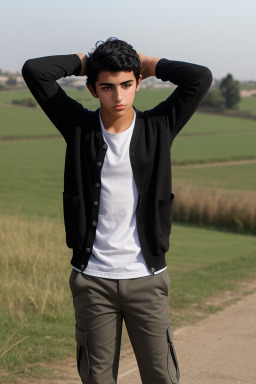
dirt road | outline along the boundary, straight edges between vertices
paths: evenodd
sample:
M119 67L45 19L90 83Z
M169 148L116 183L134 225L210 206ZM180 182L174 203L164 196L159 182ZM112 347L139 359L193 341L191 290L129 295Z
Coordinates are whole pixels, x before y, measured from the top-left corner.
M244 383L253 384L256 382L256 282L249 287L250 294L223 310L200 321L194 325L179 329L174 332L175 344L180 366L181 374L180 384L240 384ZM25 380L27 384L81 384L77 374L74 359L69 359L58 364L54 364L54 372L51 377L43 380ZM135 359L131 350L124 350L121 355L118 384L139 384L141 383ZM23 379L18 383L25 383Z
M232 305L224 310L201 321L195 325L179 329L174 333L176 350L178 357L180 366L181 374L180 384L240 384L244 383L253 384L256 382L256 292L245 297L240 301ZM134 365L123 367L120 371L119 384L131 383L135 384L140 383L139 375L134 362Z
M182 169L201 168L216 167L220 166L224 166L243 165L254 164L256 163L256 159L246 159L242 160L231 160L215 162L205 163L186 164L184 165L173 165L172 167L176 169Z

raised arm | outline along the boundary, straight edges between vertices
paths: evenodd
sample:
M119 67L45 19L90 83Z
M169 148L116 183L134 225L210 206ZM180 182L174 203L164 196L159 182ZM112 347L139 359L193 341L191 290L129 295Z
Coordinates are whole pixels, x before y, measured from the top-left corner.
M156 57L152 57L139 53L138 53L141 63L141 70L142 80L151 76L155 76L155 69L157 64L160 59L161 58Z
M87 57L84 53L77 53L76 55L80 58L81 64L81 70L79 76L85 76L86 69L86 65Z
M139 53L139 55L141 62L141 71L143 79L150 76L155 76L163 81L169 81L178 86L168 98L153 109L149 113L160 116L162 115L167 124L171 134L171 141L184 126L196 110L211 85L212 79L211 71L207 67L189 63L177 61L172 61L165 59L160 59L156 57L150 57Z
M63 89L58 85L57 80L61 78L73 75L78 76L83 76L85 71L86 55L82 54L73 54L69 55L50 56L32 59L26 61L22 69L22 75L29 89L39 104L46 114L61 133L66 140L67 138L69 128L75 124L76 118L82 111L83 107L76 101L67 96Z

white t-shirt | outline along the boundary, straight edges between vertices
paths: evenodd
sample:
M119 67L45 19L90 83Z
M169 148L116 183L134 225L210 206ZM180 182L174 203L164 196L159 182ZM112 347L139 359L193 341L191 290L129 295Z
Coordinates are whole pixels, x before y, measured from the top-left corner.
M95 240L88 264L87 268L82 272L86 274L99 277L117 279L126 279L147 276L152 274L148 268L142 254L136 224L136 210L138 199L138 191L133 176L130 160L129 151L130 143L135 123L136 115L134 111L134 118L130 127L121 133L115 134L106 131L100 118L101 127L104 140L108 145L101 173L101 190L98 221Z

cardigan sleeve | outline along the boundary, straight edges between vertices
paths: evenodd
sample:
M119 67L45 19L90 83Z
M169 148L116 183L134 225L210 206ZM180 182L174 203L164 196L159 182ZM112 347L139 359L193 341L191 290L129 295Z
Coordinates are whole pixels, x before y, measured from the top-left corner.
M154 108L154 115L167 117L169 127L172 141L175 137L188 121L196 110L202 100L206 94L212 82L212 73L208 68L199 65L177 61L171 61L166 59L162 59L157 63L156 70L156 77L164 81L170 81L177 86L173 93L164 101Z
M81 60L77 55L73 54L69 55L50 56L32 59L26 61L22 68L22 75L29 89L43 110L64 137L66 140L68 135L68 130L75 124L76 118L79 114L79 110L83 107L78 102L67 96L64 91L57 82L57 80L63 77L74 75L79 75L81 70Z

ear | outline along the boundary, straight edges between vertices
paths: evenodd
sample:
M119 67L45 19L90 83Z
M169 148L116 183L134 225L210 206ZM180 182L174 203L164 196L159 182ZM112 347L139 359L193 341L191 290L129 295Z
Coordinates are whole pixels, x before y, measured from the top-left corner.
M87 84L87 87L94 98L98 98L98 96L96 92L96 91L91 84Z
M138 79L136 88L136 92L139 91L140 87L140 84L142 79L142 75L140 75Z

